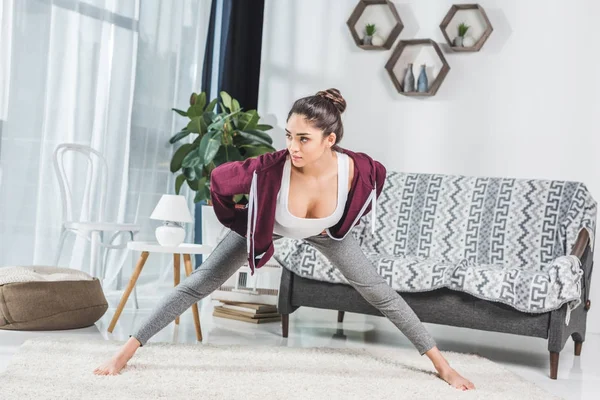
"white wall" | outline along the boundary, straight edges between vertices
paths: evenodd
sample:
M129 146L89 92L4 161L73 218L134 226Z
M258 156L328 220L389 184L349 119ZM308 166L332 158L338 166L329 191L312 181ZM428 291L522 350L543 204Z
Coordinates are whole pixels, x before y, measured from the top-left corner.
M600 201L600 117L600 79L597 72L600 62L597 40L600 35L600 2L593 0L578 0L571 3L555 0L480 0L495 30L479 53L456 54L443 50L452 69L435 97L423 99L408 98L398 94L383 67L393 51L363 51L355 45L345 23L357 1L343 0L267 0L263 41L259 112L268 121L277 125L275 144L279 149L285 145L283 130L287 113L295 99L331 87L339 88L349 104L344 116L345 132L343 147L368 153L392 170L415 172L576 180L585 182L596 199ZM439 25L453 1L445 0L406 0L394 2L406 26L399 38L432 38L441 44L445 43ZM596 300L588 320L588 331L600 332L600 300ZM600 272L593 277L592 293L600 293Z

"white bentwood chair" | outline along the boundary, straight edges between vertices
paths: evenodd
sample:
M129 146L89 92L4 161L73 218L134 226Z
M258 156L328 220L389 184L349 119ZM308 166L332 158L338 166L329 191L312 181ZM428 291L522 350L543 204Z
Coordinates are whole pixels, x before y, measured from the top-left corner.
M121 223L104 221L104 213L107 191L108 165L103 155L95 149L85 145L69 143L64 143L57 146L54 153L54 166L60 186L62 205L62 223L60 237L55 259L55 265L58 265L66 237L70 232L78 235L90 242L90 275L97 276L103 281L105 277L107 260L110 249L123 249L127 247L127 240L122 244L114 246L113 242L122 234L129 236L132 241L136 233L140 232L140 226L136 224ZM79 153L87 158L88 166L80 214L77 218L73 216L73 193L65 167L65 155L70 153ZM98 275L96 269L98 254L102 247L106 249ZM137 294L134 287L134 308L138 308ZM108 242L104 242L104 236L113 233ZM121 267L118 272L117 282L121 282Z

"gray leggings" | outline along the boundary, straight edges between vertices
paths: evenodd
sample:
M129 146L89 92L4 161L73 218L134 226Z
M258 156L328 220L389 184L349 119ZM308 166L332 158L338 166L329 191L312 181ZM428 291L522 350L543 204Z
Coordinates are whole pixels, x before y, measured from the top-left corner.
M394 323L398 328L413 344L421 355L437 345L415 313L398 293L390 287L366 257L352 234L348 234L343 240L335 240L326 235L318 235L303 239L318 250L336 266L348 281L366 300ZM153 336L174 320L191 306L217 289L247 261L246 239L235 232L231 230L220 242L206 260L188 277L161 299L151 314L131 336L135 337L142 346ZM281 235L273 234L273 240L281 239Z

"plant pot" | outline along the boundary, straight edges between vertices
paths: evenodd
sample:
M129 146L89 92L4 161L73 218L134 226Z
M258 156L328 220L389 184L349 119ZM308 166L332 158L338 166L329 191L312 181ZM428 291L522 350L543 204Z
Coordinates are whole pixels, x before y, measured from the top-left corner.
M381 36L377 35L374 35L372 38L372 45L380 47L384 45L384 40Z
M463 47L472 47L474 46L476 42L474 38L471 36L465 36L463 39Z
M366 45L372 45L372 42L373 36L365 35L363 38L363 44Z
M457 47L463 47L463 37L461 36L456 36L454 39L454 46Z

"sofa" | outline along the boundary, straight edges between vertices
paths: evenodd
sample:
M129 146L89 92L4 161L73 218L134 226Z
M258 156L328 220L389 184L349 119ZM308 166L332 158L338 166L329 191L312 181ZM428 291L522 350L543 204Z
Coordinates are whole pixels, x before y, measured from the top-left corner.
M412 173L388 172L384 188L377 202L375 233L371 233L371 213L361 218L361 222L350 231L381 276L403 297L423 322L536 337L547 339L550 358L550 379L557 379L559 355L570 335L574 341L575 355L580 355L585 337L587 316L591 306L590 296L597 204L583 183L572 181ZM289 336L289 314L302 306L338 310L338 322L343 322L344 312L351 312L384 316L364 299L320 252L303 240L284 238L275 243L275 258L282 266L278 305L282 318L283 337Z

